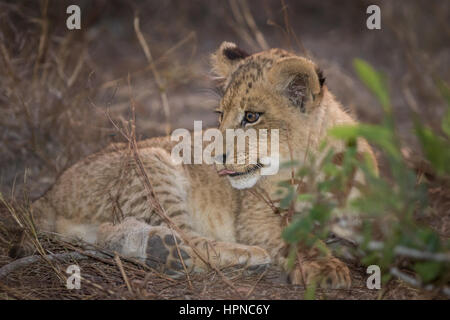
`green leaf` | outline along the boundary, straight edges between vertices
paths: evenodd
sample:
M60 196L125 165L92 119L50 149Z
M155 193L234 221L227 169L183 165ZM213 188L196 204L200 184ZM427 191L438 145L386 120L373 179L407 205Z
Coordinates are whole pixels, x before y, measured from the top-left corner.
M390 101L385 79L383 75L379 73L368 63L361 59L356 58L353 62L353 65L358 75L361 80L372 92L378 99L380 103L383 107L385 111L390 111Z
M432 164L434 168L438 174L450 174L450 145L445 139L441 137L436 135L431 129L424 126L417 121L415 121L416 133L420 141L421 145L426 157Z
M359 125L343 125L339 126L336 126L330 129L328 134L338 139L347 140L351 139L355 139L358 137L359 133Z
M331 214L332 208L333 208L331 204L320 203L316 203L311 209L310 212L310 216L314 221L323 222L327 221Z
M439 236L431 229L426 227L422 227L417 230L414 234L413 242L405 243L406 246L411 246L415 247L416 246L420 249L427 251L433 252L437 252L441 246L441 242Z
M280 168L281 169L296 167L298 167L300 164L300 162L296 160L290 160L292 161L288 161L281 163Z
M438 262L432 261L428 261L426 262L419 262L414 265L414 269L420 276L423 282L427 283L433 280L438 276L442 269L442 264Z
M283 230L282 235L283 239L287 242L290 243L294 243L307 238L308 233L313 229L313 225L312 224L311 219L303 218L298 218L292 222Z
M313 194L305 193L304 194L300 194L297 199L300 202L309 202L313 201L315 197L314 196Z
M438 80L436 83L437 86L442 96L446 102L449 107L450 107L450 89L447 83L443 81L438 79Z
M387 127L379 125L360 124L358 125L346 125L338 126L334 127L329 130L329 135L339 139L348 140L354 140L360 137L364 138L368 141L376 144L387 152L397 160L400 156L399 148L398 148L395 143L394 133Z
M442 127L443 131L447 134L448 137L450 137L450 89L448 85L443 81L438 79L437 84L438 88L442 96L446 102L447 104L447 108L446 112L442 121Z
M399 147L395 143L394 133L386 126L376 125L371 125L365 124L359 126L359 130L360 136L364 137L368 141L376 144L387 152L392 156L397 159L400 157Z
M293 244L295 245L292 245L289 251L288 257L287 260L287 270L292 270L295 265L296 260L297 256L297 245Z
M448 107L445 115L442 121L442 130L446 133L449 138L450 136L450 107Z
M316 281L313 281L312 283L307 286L304 297L305 300L315 300L315 295L317 286Z
M285 180L278 182L277 186L278 185L280 187L290 189L288 188L292 188L292 185L290 180Z
M295 189L291 186L288 190L288 194L283 198L281 199L280 203L280 207L282 208L286 208L290 207L291 204L295 197Z
M306 167L302 167L297 171L296 176L300 177L304 177L308 174L310 170Z

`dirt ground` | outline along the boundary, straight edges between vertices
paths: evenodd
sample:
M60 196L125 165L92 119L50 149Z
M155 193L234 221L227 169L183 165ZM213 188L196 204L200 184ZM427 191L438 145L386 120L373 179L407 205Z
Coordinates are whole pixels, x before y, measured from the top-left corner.
M223 275L228 281L224 281L222 276L213 271L206 274L197 274L177 279L170 278L164 274L132 261L121 258L124 274L113 257L94 257L86 259L66 259L49 263L41 259L33 263L18 267L3 277L0 273L0 299L192 299L252 299L271 300L275 299L298 300L307 298L305 287L288 284L284 273L274 267L259 275L245 276L241 270L223 270ZM442 294L415 289L398 280L393 280L382 286L382 290L368 290L366 284L367 275L363 266L350 265L352 277L352 286L351 290L341 289L330 290L316 289L315 299L446 299ZM40 242L47 251L53 254L85 251L82 246L73 246L42 235ZM56 270L65 277L70 276L65 272L71 264L77 264L80 268L81 278L81 289L66 289L66 282L58 277ZM0 236L3 244L0 248L0 268L15 261L8 257L8 246L4 245L3 240L15 238L14 230L9 229L7 234L1 227ZM1 215L2 221L11 220L10 214L2 207Z
M450 6L449 2L410 1L406 4L392 1L257 1L146 1L138 2L97 0L93 1L0 1L0 111L3 115L0 119L0 193L19 204L38 197L51 186L62 171L78 160L112 142L123 141L109 120L107 114L120 124L129 118L130 95L136 100L137 132L140 139L163 135L168 127L192 129L194 120L202 120L204 127L216 125L216 116L212 111L218 100L209 71L209 55L224 41L233 41L249 52L258 52L263 46L284 48L315 59L324 71L328 87L351 113L363 122L378 123L383 113L376 100L357 79L351 63L354 58L365 59L386 75L390 87L396 122L406 153L416 155L410 115L412 109L432 126L436 126L444 110L442 102L431 88L432 79L439 78L449 83L450 35ZM279 270L271 269L261 276L245 277L238 271L223 271L231 285L214 273L175 280L155 271L122 259L123 271L113 258L90 258L77 261L83 277L81 290L67 290L58 273L63 275L71 261L49 263L41 260L17 269L0 279L0 299L304 299L304 287L288 285ZM352 290L317 290L316 299L422 299L445 298L437 293L417 290L398 280L392 280L379 291L367 289L365 268L351 265L353 284ZM450 189L447 183L433 181L429 189L433 210L418 219L431 226L445 239L450 239ZM12 262L7 253L17 238L17 226L6 208L0 207L0 268ZM136 14L164 86L157 84L133 28L133 20ZM82 8L82 30L70 31L65 27L66 7L75 2ZM366 7L374 2L380 5L382 12L382 30L366 29ZM85 250L80 246L74 248L43 235L40 242L49 254ZM163 111L161 91L167 92L170 108L170 116ZM256 28L248 21L249 14L254 21ZM259 31L265 41L258 40Z

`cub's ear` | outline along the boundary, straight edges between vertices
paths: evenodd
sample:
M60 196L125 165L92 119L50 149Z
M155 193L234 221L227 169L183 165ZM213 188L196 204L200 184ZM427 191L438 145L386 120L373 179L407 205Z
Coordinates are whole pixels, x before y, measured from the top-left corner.
M232 73L239 62L250 55L241 49L235 44L230 42L223 42L215 53L211 55L212 71L218 76L222 78L227 79L231 73Z
M301 112L306 112L311 110L315 107L319 105L323 96L323 84L325 79L321 71L317 68L315 64L307 59L300 57L288 57L277 61L272 67L268 74L268 79L271 86L281 94L287 97L294 106L299 108Z

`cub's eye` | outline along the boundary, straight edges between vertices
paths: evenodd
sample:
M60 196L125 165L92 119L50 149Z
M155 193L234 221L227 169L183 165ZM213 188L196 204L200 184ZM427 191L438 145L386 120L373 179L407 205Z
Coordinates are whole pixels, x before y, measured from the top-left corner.
M244 117L243 122L244 126L246 123L255 123L259 118L261 114L261 113L256 112L252 112L246 111Z
M223 112L219 110L215 110L214 112L219 115L219 121L222 121L223 117Z

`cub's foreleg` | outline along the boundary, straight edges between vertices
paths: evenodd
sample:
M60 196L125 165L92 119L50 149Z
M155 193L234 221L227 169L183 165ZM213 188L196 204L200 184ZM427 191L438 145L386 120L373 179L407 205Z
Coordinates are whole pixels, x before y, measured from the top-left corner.
M200 231L195 229L194 219L202 219L202 215L193 215L191 211L190 189L196 187L191 185L189 178L181 165L174 164L168 152L160 148L147 148L140 151L140 156L152 186L155 198L160 204L166 216L183 232L183 237L170 227L166 220L156 208L152 208L148 199L149 195L145 188L141 177L134 171L130 171L117 195L116 203L120 205L120 210L126 218L120 223L116 225L109 223L102 224L98 231L97 242L101 245L130 257L135 257L153 267L172 273L199 271L206 270L210 267L219 269L227 267L240 267L250 271L258 271L267 267L270 262L270 257L264 249L258 247L242 245L237 243L217 241L210 237L205 237ZM205 211L204 218L209 214ZM215 234L212 230L209 234Z
M191 272L194 268L194 262L192 249L183 243L174 231L164 226L151 226L134 218L130 217L125 219L122 223L115 225L107 222L99 226L97 237L97 244L109 250L118 252L124 256L137 259L155 269L174 275L180 272Z
M135 258L156 269L171 275L175 275L194 271L199 272L207 270L211 267L219 269L230 267L239 267L251 272L258 272L263 270L270 264L270 258L266 251L259 247L242 245L236 243L220 242L200 236L193 232L187 230L185 234L189 239L189 244L183 241L178 233L165 226L151 226L134 218L126 218L122 223L115 225L108 223L103 224L98 228L97 243L107 249L118 252L125 256Z

